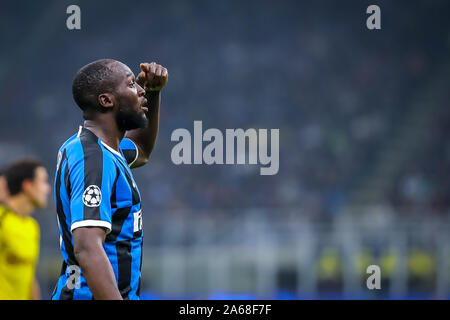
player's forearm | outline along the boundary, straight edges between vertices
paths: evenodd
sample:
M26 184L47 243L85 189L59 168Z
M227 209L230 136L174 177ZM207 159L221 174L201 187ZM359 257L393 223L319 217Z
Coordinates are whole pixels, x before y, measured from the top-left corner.
M125 137L129 138L141 149L139 150L144 154L142 155L147 161L150 156L155 144L158 132L159 126L159 115L161 95L161 91L148 91L146 94L148 110L146 114L149 121L148 125L146 128L131 130L126 133Z
M117 287L115 276L110 262L103 248L98 246L96 247L84 248L75 252L75 255L88 285L96 300L123 300Z

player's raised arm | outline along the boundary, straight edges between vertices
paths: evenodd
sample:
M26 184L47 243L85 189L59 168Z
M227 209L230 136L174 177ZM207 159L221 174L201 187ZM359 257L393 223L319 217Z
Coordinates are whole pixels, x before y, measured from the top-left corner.
M131 168L139 167L146 164L154 147L158 131L159 123L159 114L161 94L162 89L168 81L168 70L162 66L154 62L150 63L140 63L141 71L136 80L136 82L146 90L147 108L146 115L149 121L146 128L131 130L126 132L125 137L128 138L134 142L138 150L138 157L132 164Z

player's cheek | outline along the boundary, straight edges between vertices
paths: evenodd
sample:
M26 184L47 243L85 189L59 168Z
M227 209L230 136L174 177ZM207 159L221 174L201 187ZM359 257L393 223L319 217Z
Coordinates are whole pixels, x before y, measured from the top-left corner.
M125 93L127 98L130 97L137 96L137 87L135 86L131 88L131 87L128 88L126 93Z

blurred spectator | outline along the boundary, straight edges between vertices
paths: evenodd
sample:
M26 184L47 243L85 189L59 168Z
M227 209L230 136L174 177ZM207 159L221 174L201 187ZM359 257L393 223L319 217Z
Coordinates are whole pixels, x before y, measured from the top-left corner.
M317 261L317 265L316 269L318 281L318 292L339 292L343 289L342 284L342 260L341 256L336 248L326 247L321 252L320 256Z
M4 173L10 195L5 204L0 205L0 300L17 300L40 299L40 289L35 277L35 271L39 250L39 241L40 233L38 224L31 216L34 210L39 207L44 208L47 204L47 198L50 191L47 171L40 163L34 160L22 160L9 166Z

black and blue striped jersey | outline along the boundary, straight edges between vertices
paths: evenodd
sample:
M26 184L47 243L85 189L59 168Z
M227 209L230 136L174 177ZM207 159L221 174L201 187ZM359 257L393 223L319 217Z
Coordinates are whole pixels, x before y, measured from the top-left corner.
M93 299L93 295L88 287L82 271L74 255L72 231L80 227L103 227L107 232L104 248L113 268L120 293L124 299L139 299L142 261L142 246L143 240L141 198L129 166L137 159L138 151L132 140L125 138L120 142L119 153L104 143L90 130L80 126L78 133L66 141L59 150L55 177L54 192L60 235L60 245L63 261L61 273L52 296L54 300L62 300Z

